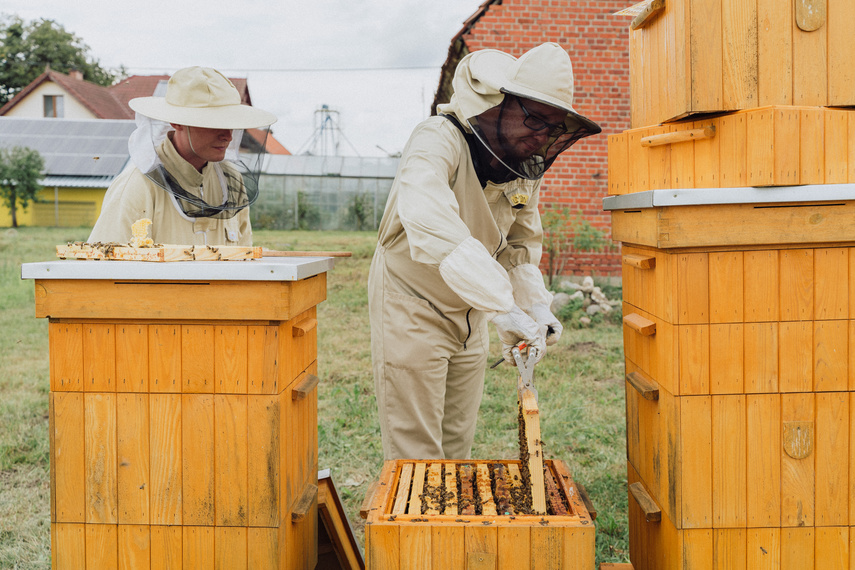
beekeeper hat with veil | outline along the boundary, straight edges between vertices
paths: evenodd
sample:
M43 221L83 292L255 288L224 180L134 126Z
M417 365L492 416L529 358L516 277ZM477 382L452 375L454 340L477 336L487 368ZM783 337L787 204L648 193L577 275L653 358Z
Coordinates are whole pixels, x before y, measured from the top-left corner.
M147 177L171 195L177 208L187 217L230 218L254 202L258 195L258 179L262 165L263 152L238 153L244 129L265 128L277 121L275 115L263 110L242 104L239 92L230 80L214 69L202 67L189 67L178 71L168 80L165 97L154 96L131 99L128 104L136 113L136 128L129 140L130 159ZM222 162L209 163L205 168L214 168L220 191L188 187L178 181L182 178L165 167L160 146L173 128L171 124L195 127L232 130L232 139ZM192 129L189 129L189 142L192 148ZM265 141L260 141L263 150Z
M533 180L540 179L560 153L567 149L580 139L601 132L601 128L593 121L576 112L573 107L574 91L574 76L570 57L560 45L555 43L544 43L528 51L518 58L497 50L485 49L470 53L458 63L452 82L454 92L449 103L438 107L440 113L453 115L471 131L496 166L481 165L493 170L491 180L497 181L496 176L508 179L518 177ZM522 156L515 150L511 135L513 124L520 122L533 132L543 133L543 143L535 150ZM532 107L530 101L547 105L552 109L565 112L559 121L547 122L525 107Z

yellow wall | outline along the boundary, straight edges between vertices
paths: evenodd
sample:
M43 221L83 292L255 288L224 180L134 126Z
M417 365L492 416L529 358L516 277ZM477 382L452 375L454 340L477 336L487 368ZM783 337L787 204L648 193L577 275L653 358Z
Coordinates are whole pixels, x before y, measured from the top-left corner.
M100 212L106 190L102 188L59 188L55 191L54 187L44 187L38 195L39 204L30 203L27 209L23 210L19 207L17 213L17 221L19 226L56 226L56 214L55 200L59 201L59 225L68 227L87 226L93 225ZM9 209L3 206L0 210L0 227L10 227L12 223Z

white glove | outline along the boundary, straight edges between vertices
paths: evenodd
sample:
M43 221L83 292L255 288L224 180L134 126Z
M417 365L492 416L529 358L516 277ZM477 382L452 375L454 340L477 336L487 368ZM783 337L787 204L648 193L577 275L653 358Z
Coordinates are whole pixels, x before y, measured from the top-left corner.
M541 327L547 327L547 331L545 341L546 345L549 346L556 344L560 338L563 331L563 326L550 310L548 306L544 304L534 304L526 313Z
M521 342L525 342L528 347L528 358L534 358L537 363L546 353L545 334L545 327L542 327L518 307L514 306L510 312L499 314L492 319L492 323L496 326L499 338L502 343L502 353L505 361L511 364L515 364L511 349Z

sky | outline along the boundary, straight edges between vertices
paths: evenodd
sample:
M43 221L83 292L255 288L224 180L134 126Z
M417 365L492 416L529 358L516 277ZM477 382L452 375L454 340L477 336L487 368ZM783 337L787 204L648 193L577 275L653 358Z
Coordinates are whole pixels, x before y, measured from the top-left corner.
M275 137L294 154L307 149L318 131L320 114L316 112L324 105L336 112L330 117L339 126L338 154L384 157L402 150L415 124L427 118L450 42L484 0L166 0L1 0L0 14L21 16L24 20L51 19L82 39L101 66L112 70L124 66L130 75L170 74L180 68L196 65L216 68L230 77L246 77L254 106L273 112L279 119L272 129Z

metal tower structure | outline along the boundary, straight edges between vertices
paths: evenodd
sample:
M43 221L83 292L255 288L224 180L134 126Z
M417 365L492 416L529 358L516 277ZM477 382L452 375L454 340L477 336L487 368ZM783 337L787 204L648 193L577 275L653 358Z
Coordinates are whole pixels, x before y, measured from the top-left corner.
M345 142L356 155L361 156L341 130L338 111L330 109L328 105L324 104L315 111L314 131L311 137L296 154L306 154L316 156L339 156L341 143Z

